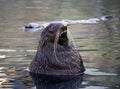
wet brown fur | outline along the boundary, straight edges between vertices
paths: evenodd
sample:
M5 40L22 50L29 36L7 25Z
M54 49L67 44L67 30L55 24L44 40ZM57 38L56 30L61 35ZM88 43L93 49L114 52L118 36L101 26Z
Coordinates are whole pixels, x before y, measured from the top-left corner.
M42 74L55 75L77 75L84 72L85 69L84 68L82 59L79 53L75 48L71 42L69 40L67 34L67 27L60 23L54 23L52 24L51 24L44 29L41 35L41 38L39 42L38 48L36 54L29 67L30 71L30 72Z

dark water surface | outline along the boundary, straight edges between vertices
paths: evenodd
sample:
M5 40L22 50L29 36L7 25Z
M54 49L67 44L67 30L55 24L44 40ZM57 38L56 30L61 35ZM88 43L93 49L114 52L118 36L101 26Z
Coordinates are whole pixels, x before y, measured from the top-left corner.
M69 27L71 35L75 44L77 49L80 51L81 55L83 58L86 69L82 84L80 88L81 89L120 89L120 0L65 0L0 0L0 89L29 89L34 88L34 86L26 70L27 67L35 54L40 33L39 32L35 33L25 33L22 28L23 26L29 22L33 22L40 21L42 22L66 19L86 19L96 17L98 17L111 14L116 16L117 17L112 20L93 25L87 24L80 24L72 26Z

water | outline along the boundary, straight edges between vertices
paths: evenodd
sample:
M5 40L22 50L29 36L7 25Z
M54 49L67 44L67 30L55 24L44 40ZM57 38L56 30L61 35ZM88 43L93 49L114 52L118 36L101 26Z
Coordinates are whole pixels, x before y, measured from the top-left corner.
M105 0L90 0L92 1L86 0L47 0L49 1L41 0L0 0L0 89L13 89L13 87L19 89L29 89L33 87L34 89L34 85L27 73L26 70L27 67L35 54L40 33L25 33L22 28L25 25L30 22L34 22L39 21L43 22L59 20L66 19L86 19L95 17L99 17L105 15L114 15L117 17L112 20L93 25L87 24L80 24L72 26L69 27L71 33L74 40L73 40L76 46L76 47L80 52L85 64L86 70L81 88L82 89L120 89L120 33L120 0L111 0L113 1Z

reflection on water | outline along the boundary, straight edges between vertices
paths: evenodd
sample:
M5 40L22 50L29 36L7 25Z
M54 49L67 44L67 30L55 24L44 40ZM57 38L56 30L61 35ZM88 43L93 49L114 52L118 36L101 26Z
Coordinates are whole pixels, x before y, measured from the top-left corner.
M74 42L77 48L80 52L83 58L86 69L85 75L83 79L83 83L82 84L81 89L119 89L120 87L120 31L120 0L111 0L113 1L105 0L90 0L92 1L86 0L47 0L49 1L41 0L0 0L0 88L3 89L7 88L12 89L29 89L33 87L34 87L34 85L26 70L27 67L35 54L40 33L25 33L22 29L23 26L29 22L34 22L39 21L43 22L56 20L69 19L85 19L107 15L111 14L116 16L116 18L112 20L105 22L97 24L92 25L86 24L88 25L80 25L80 24L69 27L71 33L74 40Z
M36 88L35 88L35 87L32 89L34 89L38 88L36 89L78 89L82 86L81 85L83 78L83 74L75 76L66 76L62 75L58 76L54 76L50 75L51 76L47 75L40 75L31 73L32 76L34 76L33 79L34 83L35 82Z

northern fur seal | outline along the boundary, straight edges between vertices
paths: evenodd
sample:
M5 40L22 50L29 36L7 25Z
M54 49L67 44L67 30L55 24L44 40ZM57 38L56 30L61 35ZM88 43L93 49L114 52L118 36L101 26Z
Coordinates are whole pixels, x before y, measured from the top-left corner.
M60 23L52 23L49 25L42 31L41 36L37 50L36 54L29 67L30 72L32 73L46 75L78 75L84 72L85 70L82 59L79 53L75 48L71 42L69 41L67 33L67 27Z

